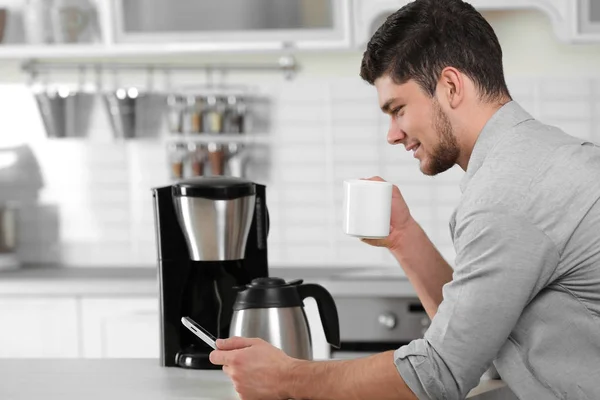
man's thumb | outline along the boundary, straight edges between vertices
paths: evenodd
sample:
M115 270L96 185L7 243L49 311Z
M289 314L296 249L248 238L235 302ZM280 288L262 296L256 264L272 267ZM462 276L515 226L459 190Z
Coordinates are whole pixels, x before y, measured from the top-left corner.
M216 339L216 345L219 350L232 350L244 348L249 347L254 344L254 340L250 338L238 337L232 337L225 339Z

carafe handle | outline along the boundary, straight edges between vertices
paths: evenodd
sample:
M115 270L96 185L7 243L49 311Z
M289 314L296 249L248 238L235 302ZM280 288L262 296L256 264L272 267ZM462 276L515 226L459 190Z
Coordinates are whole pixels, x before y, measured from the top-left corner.
M316 301L321 320L326 338L328 343L336 348L340 349L340 343L339 320L337 310L334 299L331 295L323 286L315 284L303 284L298 286L298 291L301 298L303 300L308 297L313 297Z

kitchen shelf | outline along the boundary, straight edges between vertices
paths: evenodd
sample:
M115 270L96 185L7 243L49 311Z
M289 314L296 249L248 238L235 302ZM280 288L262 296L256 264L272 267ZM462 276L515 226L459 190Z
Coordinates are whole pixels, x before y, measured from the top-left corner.
M263 144L270 143L273 139L267 134L218 134L200 133L198 134L186 134L180 135L172 134L165 138L166 143L198 143L202 144L213 143L233 143L250 144L255 143Z
M262 44L252 43L214 43L181 43L150 45L152 44L120 45L86 44L42 45L0 45L0 59L100 59L145 56L184 55L191 54L248 53L255 53L280 54L285 51L280 45L269 43Z
M256 45L244 47L236 47L229 45L214 43L206 44L183 44L153 45L121 45L117 46L95 45L57 45L53 46L9 45L0 47L0 59L70 59L74 58L81 59L135 57L135 56L178 55L205 53L229 53L233 52L240 53L254 53L258 51L268 53L279 53L283 50L277 46L261 47L257 49Z
M0 45L0 59L11 59L20 60L35 59L50 60L73 59L117 59L149 56L206 55L231 54L256 54L275 55L305 53L309 53L317 49L287 48L281 43L272 42L264 43L251 43L212 42L208 43L183 43L151 44L123 44L115 45L93 44L35 45ZM323 43L320 50L348 52L348 49L337 49L334 44Z
M91 45L74 44L70 45L0 45L0 59L34 59L38 58L49 59L74 58L86 57L102 57L108 50L106 46L102 45Z

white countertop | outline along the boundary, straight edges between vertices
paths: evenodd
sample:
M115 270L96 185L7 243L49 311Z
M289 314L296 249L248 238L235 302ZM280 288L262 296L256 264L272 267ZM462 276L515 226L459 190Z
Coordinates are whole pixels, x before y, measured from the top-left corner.
M160 367L157 360L152 359L142 360L100 359L96 360L82 359L0 359L0 400L78 400L82 399L91 400L101 399L120 400L142 399L147 400L180 400L184 399L207 400L230 400L239 398L228 378L222 371L190 370ZM468 399L495 400L514 399L506 386L502 381L484 381L472 391Z
M157 268L152 266L118 268L114 267L66 267L55 265L32 265L9 271L0 271L0 295L71 296L89 296L98 295L151 296L158 295ZM399 267L386 269L378 268L320 267L269 267L269 275L289 279L303 278L306 282L321 283L335 296L396 296L413 297L417 295Z

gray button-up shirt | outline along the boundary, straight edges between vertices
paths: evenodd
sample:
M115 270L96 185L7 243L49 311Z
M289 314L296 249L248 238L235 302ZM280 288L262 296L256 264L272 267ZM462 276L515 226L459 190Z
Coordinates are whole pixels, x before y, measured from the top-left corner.
M398 371L419 399L458 399L466 396L492 362L513 392L521 399L600 399L600 201L600 147L570 136L556 128L541 124L512 100L497 111L480 133L461 184L462 198L450 221L450 228L456 253L453 280L443 287L443 300L424 337L396 350L395 361Z

